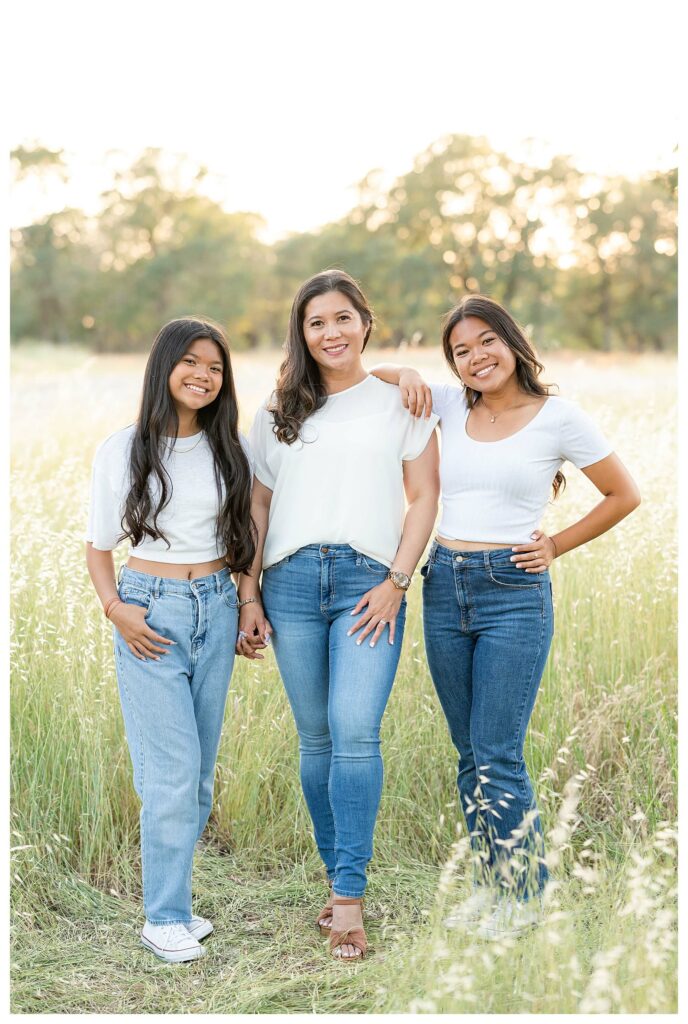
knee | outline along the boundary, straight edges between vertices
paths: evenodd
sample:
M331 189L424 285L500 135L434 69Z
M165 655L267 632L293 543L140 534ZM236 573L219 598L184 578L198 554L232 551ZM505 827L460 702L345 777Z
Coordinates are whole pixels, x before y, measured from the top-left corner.
M308 728L302 726L298 728L299 744L299 749L301 754L314 755L330 753L332 746L332 740L327 722L321 722L319 723L311 723Z
M330 723L333 750L335 754L364 757L376 756L379 752L380 743L379 734L380 728L378 722L371 722L350 714L337 716Z
M482 786L504 787L509 791L519 785L525 766L522 758L490 745L481 745L473 748L473 754L475 770L478 781Z

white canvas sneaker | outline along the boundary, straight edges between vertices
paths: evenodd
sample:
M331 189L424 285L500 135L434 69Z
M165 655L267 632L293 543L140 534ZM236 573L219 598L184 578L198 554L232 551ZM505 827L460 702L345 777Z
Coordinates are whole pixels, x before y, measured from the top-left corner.
M213 932L214 926L209 920L197 915L192 915L191 922L186 927L189 933L198 941L205 938Z
M543 916L542 898L535 897L527 901L510 898L501 899L490 916L476 924L474 933L477 937L487 939L498 939L517 936L541 923Z
M147 921L141 933L141 942L159 958L171 963L184 962L197 959L204 955L206 951L184 925L179 923L162 925L154 925Z
M496 906L498 895L494 890L486 886L480 886L475 889L471 895L451 911L444 920L444 924L448 928L462 927L478 921L486 917Z

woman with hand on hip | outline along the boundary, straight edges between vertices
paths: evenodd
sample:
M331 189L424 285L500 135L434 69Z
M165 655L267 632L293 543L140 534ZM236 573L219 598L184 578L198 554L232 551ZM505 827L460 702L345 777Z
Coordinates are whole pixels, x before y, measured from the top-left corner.
M332 887L330 900L317 919L322 929L329 931L332 956L351 963L367 951L361 909L382 782L379 730L399 659L405 619L405 591L434 524L439 490L435 420L413 420L398 402L398 390L368 375L360 359L373 327L373 315L359 287L347 274L333 269L313 276L299 289L292 307L284 360L274 394L256 416L249 438L255 465L252 512L259 533L253 570L239 579L240 615L239 651L252 659L273 633L275 653L299 734L301 780L318 847Z
M423 612L426 652L431 673L459 758L458 784L462 808L478 864L475 892L459 910L457 919L486 937L514 934L537 922L547 874L539 815L523 757L525 735L553 635L552 595L548 569L554 559L609 530L639 504L639 493L630 475L593 422L571 402L550 395L538 378L543 368L521 328L504 308L486 296L468 295L447 316L443 333L443 354L462 387L430 386L412 369L381 365L372 371L382 379L400 385L404 403L416 417L433 412L440 416L442 512L438 535L423 571ZM560 467L566 459L582 470L604 497L584 518L550 537L538 528L553 487L555 497L564 482Z
M238 412L228 345L221 328L210 321L184 317L164 325L155 341L147 363L138 421L105 439L95 455L86 551L87 567L106 616L113 624L116 670L136 790L142 803L140 821L145 922L140 941L164 961L178 962L196 959L205 952L199 941L213 931L211 922L191 913L191 877L194 848L211 811L215 762L235 650L238 621L236 590L229 571L246 569L256 553L250 514L250 464L237 428ZM132 543L131 553L116 586L112 551L126 538Z

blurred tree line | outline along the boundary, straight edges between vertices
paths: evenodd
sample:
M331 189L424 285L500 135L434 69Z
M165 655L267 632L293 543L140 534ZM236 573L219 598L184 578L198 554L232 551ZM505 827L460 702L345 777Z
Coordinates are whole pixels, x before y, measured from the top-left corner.
M186 183L159 150L147 150L127 170L117 173L97 216L66 208L12 232L11 324L12 340L36 339L87 344L100 351L147 349L162 323L177 315L201 312L225 324L235 347L248 348L282 343L292 296L301 281L324 267L341 266L361 282L379 318L374 343L436 344L442 315L464 292L481 291L504 303L531 331L538 348L579 347L601 350L670 350L676 346L677 230L677 171L647 175L639 181L581 173L566 156L556 157L545 167L520 162L493 150L485 139L453 134L436 142L417 158L412 170L384 189L379 172L372 172L359 184L357 205L341 221L267 245L259 239L263 220L253 213L229 213L203 193L204 168ZM21 147L12 153L16 180L66 173L61 151Z

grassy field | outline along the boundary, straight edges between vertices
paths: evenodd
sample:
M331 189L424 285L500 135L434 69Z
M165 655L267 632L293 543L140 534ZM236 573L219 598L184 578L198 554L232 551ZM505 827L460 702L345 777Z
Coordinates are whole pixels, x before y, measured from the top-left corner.
M555 641L529 732L525 754L538 791L553 867L545 925L526 939L484 944L441 921L469 889L468 855L455 790L455 759L424 659L418 584L412 588L403 657L382 730L386 777L366 909L373 955L362 964L345 968L329 960L311 921L325 891L298 782L295 730L274 663L236 663L218 764L215 810L194 872L198 911L216 921L204 960L176 968L158 962L138 944L141 914L137 841L138 815L116 689L109 631L85 571L82 542L91 459L98 441L135 417L144 359L35 348L17 350L13 361L12 686L12 1010L17 1013L275 1013L474 1012L505 1013L676 1012L676 701L675 362L667 357L608 358L559 355L548 360L546 377L595 416L638 481L644 504L615 531L554 564ZM238 356L235 366L244 429L275 376L276 353ZM548 512L545 530L572 521L596 501L595 489L569 464L567 491ZM436 352L404 353L434 380L447 378Z

